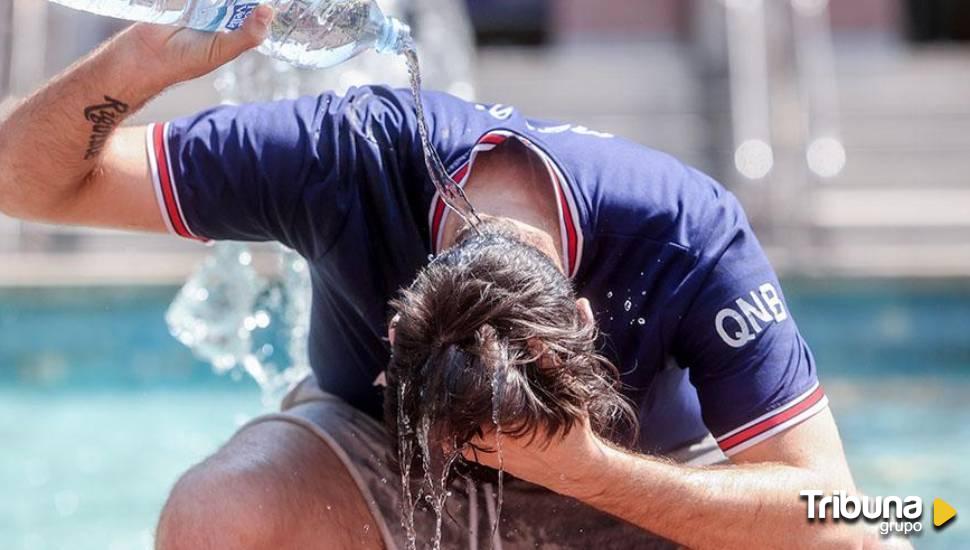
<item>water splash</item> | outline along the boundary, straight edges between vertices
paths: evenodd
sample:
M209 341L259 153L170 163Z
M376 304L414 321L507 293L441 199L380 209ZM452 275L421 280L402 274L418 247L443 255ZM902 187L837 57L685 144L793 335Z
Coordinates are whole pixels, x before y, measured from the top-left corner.
M425 500L431 505L436 517L436 522L434 535L432 541L432 547L436 550L440 549L440 543L441 531L440 526L441 512L438 506L438 501L436 491L436 485L433 478L432 461L432 454L429 441L431 428L431 419L429 415L425 414L420 419L417 432L418 442L420 447L421 453L424 482L423 491L428 491L425 495Z
M501 442L501 432L500 414L501 376L505 374L504 368L497 368L493 374L492 379L492 419L495 431L495 450L498 459L497 482L496 511L494 522L491 529L492 535L490 539L492 547L494 546L501 518L504 495L504 459Z
M415 105L418 129L423 150L425 164L430 178L445 204L453 211L460 216L465 223L476 229L481 220L460 186L450 177L430 139L425 114L421 92L422 88L421 72L416 48L412 42L406 48L404 52L410 78L410 86Z
M432 507L435 517L435 525L431 546L432 550L440 550L442 538L442 528L445 504L451 493L447 489L447 483L453 464L460 455L460 451L452 451L446 457L445 452L437 449L433 450L431 443L432 420L430 415L424 414L420 420L417 436L422 454L422 464L424 472L424 488L428 491L424 498ZM435 457L443 457L440 472L435 476Z
M224 243L217 246L215 253L206 260L180 291L166 313L166 321L172 335L192 350L197 357L212 364L215 371L240 378L243 372L250 375L261 388L264 404L274 407L286 392L309 373L307 330L309 323L309 305L310 285L307 265L304 260L291 251L281 251L278 275L268 278L259 276L252 265L252 255L242 243Z
M397 413L398 433L398 457L400 469L402 490L402 525L406 534L406 550L416 550L416 534L414 526L414 513L417 502L413 498L411 487L411 466L414 456L410 421L405 410L406 383L402 382L398 389L398 409Z

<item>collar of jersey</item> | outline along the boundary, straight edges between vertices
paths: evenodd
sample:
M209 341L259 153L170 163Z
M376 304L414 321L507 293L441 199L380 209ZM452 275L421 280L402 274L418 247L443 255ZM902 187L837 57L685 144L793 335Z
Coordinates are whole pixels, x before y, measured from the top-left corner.
M576 200L562 170L549 154L525 136L509 130L492 130L481 137L469 153L467 160L451 174L452 179L462 188L469 178L472 167L478 154L492 149L510 138L517 139L540 157L547 169L555 192L562 244L562 256L568 277L574 278L579 269L583 246L583 235ZM437 191L432 198L429 216L432 252L436 254L440 249L444 226L450 211Z

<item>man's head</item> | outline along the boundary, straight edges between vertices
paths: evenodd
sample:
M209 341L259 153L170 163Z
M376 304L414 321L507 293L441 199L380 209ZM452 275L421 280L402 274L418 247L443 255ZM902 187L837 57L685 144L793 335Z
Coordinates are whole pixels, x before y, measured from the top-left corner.
M457 243L434 259L392 305L397 312L391 332L393 355L387 374L386 417L390 430L397 431L400 411L410 426L418 426L426 417L438 442L462 448L497 420L503 435L544 438L567 431L587 415L595 432L612 439L636 425L630 404L619 394L616 369L594 349L597 331L586 299L577 300L569 280L546 253L522 240L532 240L513 222L491 217L478 230L464 229L458 236Z

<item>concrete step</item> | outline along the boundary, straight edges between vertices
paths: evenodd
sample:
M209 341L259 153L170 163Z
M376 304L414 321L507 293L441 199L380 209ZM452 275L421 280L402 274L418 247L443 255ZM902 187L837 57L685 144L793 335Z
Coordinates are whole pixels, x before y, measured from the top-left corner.
M479 51L476 68L479 97L482 101L509 103L534 116L541 117L559 113L568 113L574 116L603 113L631 114L649 112L697 112L699 103L696 79L686 47L671 43L641 44L603 44L565 47L552 49L486 48Z
M966 188L970 183L970 144L950 144L950 149L940 148L929 150L914 150L906 148L885 148L879 149L854 147L847 141L847 160L843 173L829 182L834 186L881 188L945 189L958 188Z
M841 50L849 54L839 56L836 61L839 93L844 113L896 114L900 113L955 114L970 112L970 94L966 93L970 77L970 50L959 45L935 48L883 48L876 50L846 48Z
M970 151L970 104L962 113L949 114L917 113L887 113L876 116L855 112L844 114L840 122L843 141L849 147L907 150L918 152L932 152L938 149L955 149L962 148Z
M796 252L783 249L768 249L769 256L780 264L780 269L794 270L801 277L819 276L824 277L840 276L859 277L887 276L897 278L938 278L965 277L970 271L970 243L960 245L927 243L916 245L903 245L891 242L871 245L857 245L841 243L827 243L823 245L801 249ZM797 264L791 262L797 255Z
M970 238L970 189L858 189L837 188L833 186L815 189L811 194L809 215L814 226L827 229L856 229L865 228L906 230L910 229L935 228L964 232Z

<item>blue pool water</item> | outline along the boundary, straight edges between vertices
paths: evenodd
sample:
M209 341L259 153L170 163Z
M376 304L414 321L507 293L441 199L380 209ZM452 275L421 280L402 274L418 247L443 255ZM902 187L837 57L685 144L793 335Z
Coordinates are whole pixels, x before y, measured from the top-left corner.
M0 549L150 549L154 522L167 491L179 473L217 448L242 422L263 411L258 390L251 381L215 376L168 335L162 316L176 288L0 290L0 497ZM970 510L970 284L812 283L790 281L786 286L791 309L815 351L857 481L869 493L945 498L959 510ZM928 531L914 541L918 548L970 548L970 522L958 520L942 532Z

